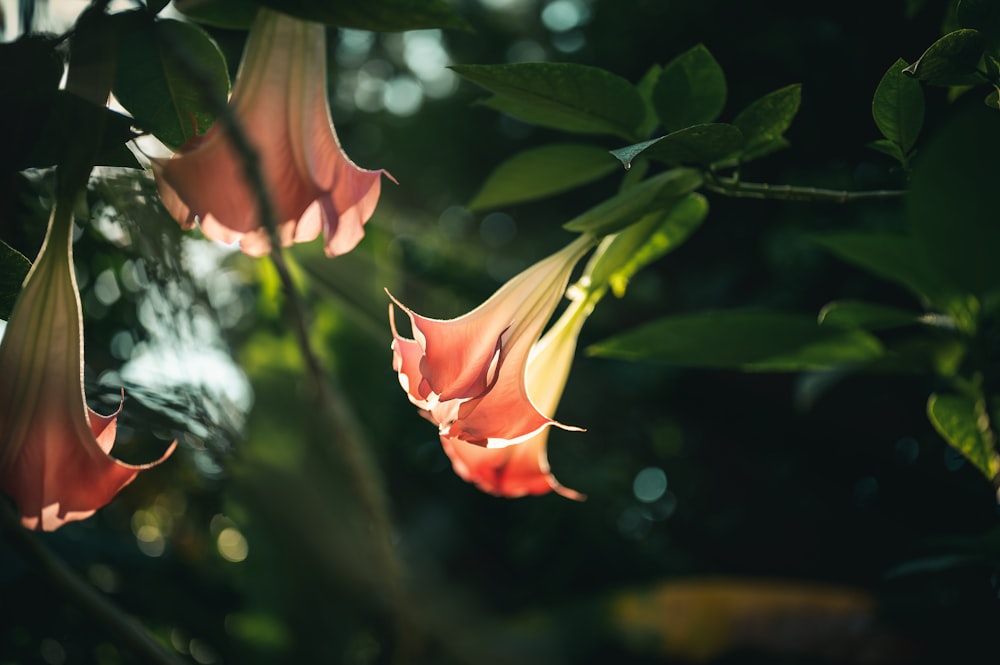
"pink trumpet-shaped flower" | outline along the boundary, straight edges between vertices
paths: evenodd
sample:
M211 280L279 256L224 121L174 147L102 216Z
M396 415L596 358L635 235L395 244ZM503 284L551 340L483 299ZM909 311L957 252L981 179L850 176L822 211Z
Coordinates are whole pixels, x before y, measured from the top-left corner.
M521 443L497 449L481 447L442 435L441 441L457 475L488 493L509 498L555 492L570 499L583 500L585 496L560 484L551 472L547 456L547 441L550 430L546 428ZM571 303L559 319L532 348L526 370L527 393L533 402L542 413L554 413L560 400L568 378L579 334L583 324L593 307L592 303L582 298Z
M83 387L83 340L80 301L72 263L72 205L56 204L43 246L29 273L0 343L0 489L15 500L25 528L52 531L70 521L85 519L107 503L142 470L159 464L173 452L176 441L157 462L143 465L129 465L109 456L115 440L117 414L101 416L86 406Z
M393 305L389 307L393 336L393 366L411 402L423 410L425 416L437 425L446 451L464 450L459 446L476 446L484 450L522 446L551 425L569 429L579 429L560 424L547 415L554 410L555 404L538 404L528 383L529 363L535 345L563 295L573 267L595 242L590 236L583 236L559 252L537 263L510 280L476 309L455 319L439 320L422 317L395 301L410 319L414 339L401 337L395 327ZM547 462L522 451L512 451L510 455L536 459L537 473L547 473ZM541 385L547 379L538 379L538 392L545 392ZM558 402L561 384L553 401ZM453 460L462 456L449 453ZM455 462L460 475L466 476Z
M383 170L364 170L355 165L342 150L330 117L326 83L325 26L261 8L253 24L229 103L234 115L259 158L261 174L269 191L282 244L309 241L324 233L326 254L333 257L352 250L365 234L363 228L378 203ZM226 242L238 241L246 254L261 255L271 250L268 232L260 223L256 198L246 178L244 164L223 124L218 122L202 137L193 138L170 159L153 161L153 169L162 201L173 217L185 228L192 228L197 219L206 237Z

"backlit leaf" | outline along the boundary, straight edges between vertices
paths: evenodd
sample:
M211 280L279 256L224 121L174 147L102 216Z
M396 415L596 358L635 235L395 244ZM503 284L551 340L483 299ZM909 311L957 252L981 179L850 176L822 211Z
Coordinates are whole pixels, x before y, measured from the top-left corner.
M532 200L565 191L597 179L620 168L604 149L594 146L578 144L555 144L527 150L512 157L497 167L468 205L470 209L476 210Z
M977 74L977 67L984 48L984 41L980 32L973 29L960 29L946 34L928 48L915 63L907 67L903 71L931 85L948 86L982 83L982 77Z
M782 137L789 128L798 111L801 100L801 84L793 84L767 94L751 103L748 107L739 113L733 121L733 125L740 129L745 139L745 149L750 152L759 146L766 145Z
M496 94L484 104L530 123L571 132L615 135L629 140L634 138L645 114L644 104L636 88L623 78L596 67L565 63L520 63L500 65L457 65L452 67L457 74Z
M993 480L1000 472L1000 456L998 456L988 415L984 403L963 395L943 394L934 393L928 400L927 411L930 421L941 436L953 447L960 452L989 480Z
M655 139L611 151L627 168L638 155L670 164L694 164L706 166L738 154L743 146L743 135L735 125L717 123L692 126Z
M920 318L920 313L879 304L847 300L831 302L824 306L818 316L818 322L822 325L838 326L844 328L859 328L867 330L872 330L897 327L909 325L919 322Z
M921 130L924 119L924 100L922 87L919 82L903 73L908 64L899 58L888 70L880 81L873 98L872 113L876 124L884 137L899 147L904 155L912 149Z
M652 101L662 124L666 130L673 131L694 125L710 123L718 117L725 105L727 94L727 88L724 74L718 63L704 45L698 44L666 64L652 92Z

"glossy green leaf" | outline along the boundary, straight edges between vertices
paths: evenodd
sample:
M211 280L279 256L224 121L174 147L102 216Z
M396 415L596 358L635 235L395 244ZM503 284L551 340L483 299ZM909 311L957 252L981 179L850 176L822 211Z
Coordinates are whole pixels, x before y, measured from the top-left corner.
M931 85L948 86L974 84L982 82L982 77L976 73L979 61L983 53L984 43L981 33L972 29L960 29L946 34L928 48L915 63L907 67L903 71Z
M698 188L702 182L702 175L696 170L684 168L676 168L644 180L636 186L624 190L580 215L564 225L566 230L600 236L616 232L638 221L651 211L661 208L673 207L677 200Z
M483 103L488 106L530 123L571 132L615 135L632 141L645 115L644 103L635 87L623 78L596 67L565 63L521 63L501 65L458 65L451 67L457 74L496 94Z
M0 319L7 320L9 317L21 289L22 284L31 266L30 261L16 250L0 240Z
M873 330L898 327L915 324L920 321L921 314L916 312L894 307L872 303L845 300L830 302L822 308L818 316L818 322L822 325L835 326L845 328L860 328L866 330Z
M656 112L653 102L653 93L656 85L661 75L662 69L659 65L654 64L639 81L635 86L644 104L645 109L644 117L635 134L640 137L650 135L655 129L659 123L659 119Z
M249 29L261 4L258 0L173 0L173 4L176 9L192 20L211 26L228 29Z
M974 104L949 120L923 147L915 164L906 198L907 218L918 249L934 269L962 290L981 297L1000 288L1000 226L997 222L996 203L997 181L996 166L1000 148L1000 125L994 112Z
M141 11L119 15L121 42L114 91L116 98L134 116L136 125L153 134L169 147L176 149L192 137L206 132L215 118L210 106L205 100L204 84L197 81L189 70L188 63L196 63L201 69L200 75L210 86L217 99L225 99L230 89L226 61L217 46L204 31L193 24L174 20L151 20Z
M868 143L867 146L896 160L901 163L905 162L907 158L898 144L887 139L881 139Z
M692 126L661 137L613 150L612 153L628 168L633 160L639 155L670 164L694 164L707 166L738 154L743 146L743 136L740 130L733 125L718 123Z
M825 369L869 363L883 354L882 344L874 337L863 331L819 326L813 316L749 310L706 312L664 318L590 346L587 350L588 354L631 360L651 360L692 367L734 368L749 371L795 371Z
M780 139L789 128L798 111L801 100L801 84L793 84L771 92L756 100L737 115L732 124L739 128L745 140L745 150L751 151L758 147L773 143L776 139Z
M943 394L932 394L927 403L927 411L930 421L941 436L953 447L960 452L988 479L992 481L1000 474L1000 460L994 443L988 415L984 403L963 395Z
M700 194L691 192L668 209L651 213L614 236L592 259L585 272L590 277L592 286L599 287L607 283L618 298L623 296L629 282L636 272L668 253L678 248L703 223L708 211L708 201Z
M948 285L938 276L933 273L919 255L914 240L907 236L884 233L863 233L847 232L820 236L815 239L818 243L839 257L872 273L906 288L925 304L933 304L942 308L948 308L954 296Z
M653 90L652 101L661 122L667 131L673 131L694 125L710 123L718 117L725 105L727 94L727 88L724 74L718 63L704 45L699 44L675 58L665 66Z
M877 87L872 104L872 114L877 127L887 140L899 146L903 155L909 153L915 144L924 122L924 101L923 90L919 82L903 73L908 64L899 58L887 71Z
M527 201L562 192L593 181L620 168L604 149L594 146L578 144L555 144L527 150L508 159L495 169L468 205L470 209L477 210Z

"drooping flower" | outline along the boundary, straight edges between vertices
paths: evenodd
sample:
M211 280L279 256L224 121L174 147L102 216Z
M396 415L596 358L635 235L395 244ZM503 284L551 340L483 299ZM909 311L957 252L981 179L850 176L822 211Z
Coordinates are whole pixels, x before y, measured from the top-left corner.
M393 305L389 309L393 338L393 366L411 402L420 408L426 417L437 425L444 445L473 445L489 449L520 445L552 425L568 429L577 429L557 422L548 415L555 407L540 409L527 384L529 361L533 348L563 295L575 263L595 244L591 236L583 236L562 250L530 267L510 280L481 305L465 315L449 320L430 319L416 314L394 299L409 318L414 339L401 337L395 326Z
M83 341L80 299L72 264L72 205L56 205L43 246L28 275L0 342L0 490L15 500L25 528L52 531L68 522L87 518L106 504L141 471L166 460L176 445L175 441L160 459L147 465L130 465L109 456L115 440L117 412L105 417L86 406L83 385Z
M364 235L363 227L375 210L380 192L382 171L360 169L343 152L331 120L327 97L325 26L261 8L251 29L229 103L235 117L258 156L261 173L269 192L282 245L312 240L323 230L326 255L336 256L352 250ZM172 216L186 229L198 222L207 237L225 242L238 241L246 254L261 255L271 250L267 229L262 228L255 196L245 176L244 163L223 123L217 121L204 136L191 139L170 159L154 160L153 167L161 199Z
M551 429L545 428L521 443L500 448L485 448L446 436L441 437L442 445L457 475L488 493L509 498L547 493L553 491L567 498L583 500L585 496L560 484L551 472L547 455L547 440ZM557 321L531 349L525 376L528 397L542 413L554 414L565 388L582 325L593 308L592 300L581 297L571 303Z

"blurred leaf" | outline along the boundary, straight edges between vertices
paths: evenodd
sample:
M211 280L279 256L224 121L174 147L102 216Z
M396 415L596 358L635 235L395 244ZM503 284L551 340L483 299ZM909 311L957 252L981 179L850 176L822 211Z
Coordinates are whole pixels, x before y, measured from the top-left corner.
M461 76L494 93L484 104L496 110L502 111L527 122L570 132L616 135L632 141L645 115L643 100L634 86L623 78L596 67L565 63L520 63L500 65L456 65L451 68Z
M767 94L753 102L736 116L732 123L741 130L745 141L745 150L749 152L757 148L770 144L781 138L788 129L797 113L801 102L801 84L793 84Z
M645 109L644 118L636 132L637 137L649 136L660 122L656 112L653 102L653 96L655 87L661 75L662 69L658 64L654 64L639 81L636 85L637 90L644 103Z
M675 58L665 65L652 93L652 101L661 122L668 132L695 125L709 123L715 120L725 106L727 90L724 72L704 44L699 44Z
M1000 287L1000 225L996 224L997 158L1000 153L1000 124L993 113L979 106L972 106L951 118L926 144L915 164L906 198L906 214L919 252L927 258L933 268L961 289L980 297Z
M587 351L592 355L633 360L654 360L682 366L742 369L748 371L796 371L825 369L867 363L880 357L883 352L881 343L867 332L819 326L813 317L800 315L750 310L706 312L664 318L590 346Z
M31 266L31 262L19 252L0 240L0 318L7 321L19 294L24 280Z
M186 62L196 63L201 69L199 75L209 82L216 99L226 99L229 89L229 79L225 59L216 45L203 30L190 23L173 20L151 20L144 12L129 12L116 15L122 40L117 68L114 92L120 103L134 116L136 125L150 132L172 149L176 149L194 136L205 133L216 119L205 99L206 94L203 86L190 73Z
M526 150L515 155L496 168L468 205L469 209L478 210L531 200L562 192L597 179L617 169L618 165L603 148L581 144L554 144Z
M891 142L899 146L903 155L908 154L915 144L924 122L924 100L922 87L919 82L903 73L908 64L899 58L885 74L878 85L873 99L872 112L875 122L883 136Z
M898 144L887 139L880 139L867 144L867 147L871 148L888 156L891 157L901 163L905 163L906 157Z
M628 168L635 157L641 154L645 157L672 164L695 164L707 166L738 153L743 146L743 135L736 126L728 124L706 124L689 127L658 138L610 151Z
M245 30L249 29L253 22L261 3L257 0L173 0L173 4L176 9L192 20L219 28Z
M984 104L989 108L993 110L1000 110L1000 89L995 84L991 91L984 100Z
M817 242L839 257L909 290L925 303L932 303L941 308L947 308L952 302L954 295L944 283L930 271L918 255L914 240L907 236L884 233L837 233L815 237Z
M934 393L928 400L927 411L930 421L941 436L953 447L963 454L988 480L993 481L1000 473L1000 457L997 453L994 441L995 436L990 427L989 417L981 400L975 400L967 396L950 394L944 395Z
M909 325L919 322L921 314L910 311L878 304L856 301L833 301L823 307L818 316L818 322L822 325L828 325L846 328L859 328L867 330L872 330L897 327Z
M601 236L616 232L630 224L637 222L657 205L672 206L675 199L682 197L698 188L702 182L702 175L696 170L684 168L676 168L647 179L635 186L622 191L580 215L564 225L567 230Z
M79 142L77 119L82 115L98 108L105 115L102 142L97 154L95 165L131 167L136 168L140 165L124 144L134 137L131 118L96 105L65 91L59 91L54 98L52 106L38 141L24 160L25 166L38 167L52 166L58 163L67 147Z
M708 212L708 201L700 194L691 192L669 209L648 214L635 224L631 225L610 239L608 246L597 254L585 272L590 277L592 286L599 286L607 282L615 295L622 298L632 276L644 267L680 246L702 223Z
M946 34L929 47L916 62L902 70L931 85L944 86L964 85L981 83L983 79L976 72L985 45L981 33L972 29L960 29Z
M330 2L326 0L174 0L176 8L193 20L217 27L232 29L248 29L252 24L259 6L266 6L299 18L342 28L390 32L432 28L454 28L466 30L470 27L452 8L446 0L366 0L362 2Z
M14 42L0 44L0 97L4 100L0 107L0 126L18 129L8 133L0 157L0 170L18 170L35 165L28 158L43 129L57 93L65 64L56 50L57 42L54 38L37 35L26 35Z
M990 47L995 48L1000 40L1000 4L993 0L960 0L957 9L957 17L962 27L976 29L982 34L985 41Z

